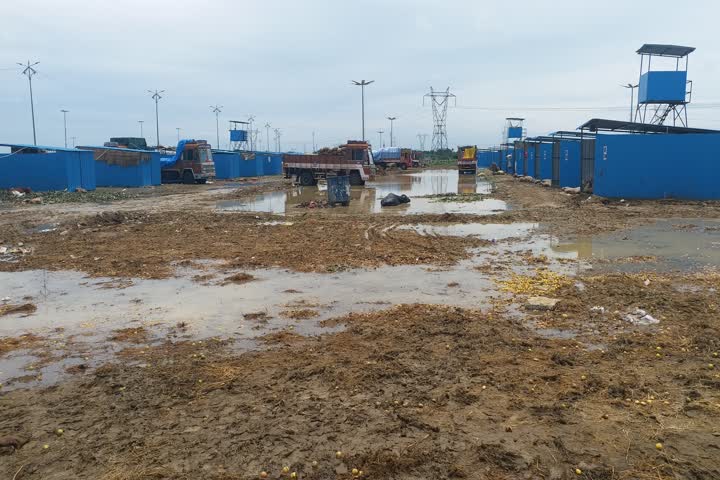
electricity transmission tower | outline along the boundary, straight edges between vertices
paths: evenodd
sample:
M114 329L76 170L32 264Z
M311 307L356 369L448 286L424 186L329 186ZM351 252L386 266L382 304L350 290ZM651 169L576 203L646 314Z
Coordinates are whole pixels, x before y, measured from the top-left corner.
M28 59L27 64L17 63L19 65L24 68L22 74L28 76L30 96L31 111L33 131L33 141L34 145L37 145L36 134L35 120L34 111L34 106L32 84L32 76L38 73L33 67L40 63L38 62L31 64Z
M269 153L270 151L270 137L269 130L271 126L270 122L265 124L266 134L266 148Z
M419 140L420 151L425 151L425 143L427 135L428 134L417 134L418 142Z
M252 152L253 151L255 146L254 142L253 133L253 122L255 118L252 114L248 116L249 132L249 148Z
M423 98L423 105L425 105L425 98L429 98L431 102L433 114L433 125L432 150L435 151L448 148L447 129L447 112L449 101L452 98L456 103L456 96L450 93L449 87L444 91L436 91L430 86L430 93L425 94Z

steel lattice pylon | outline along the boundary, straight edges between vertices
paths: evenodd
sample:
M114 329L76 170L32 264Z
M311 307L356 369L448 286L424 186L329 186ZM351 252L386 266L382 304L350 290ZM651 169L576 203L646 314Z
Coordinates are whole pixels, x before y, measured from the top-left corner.
M423 100L423 106L425 103L425 98L429 97L431 102L433 114L433 132L431 149L434 151L448 149L447 126L447 111L450 97L456 100L456 95L450 93L449 87L444 91L436 91L430 86L430 93L424 95Z

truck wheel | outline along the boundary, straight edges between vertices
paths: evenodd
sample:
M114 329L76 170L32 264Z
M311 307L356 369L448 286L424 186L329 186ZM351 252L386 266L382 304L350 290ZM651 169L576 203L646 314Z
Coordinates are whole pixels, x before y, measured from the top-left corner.
M305 186L312 186L316 184L316 181L312 172L306 170L301 173L299 177L299 181L300 185Z
M400 169L403 170L407 170L407 164L403 163L400 164Z
M194 175L192 171L187 170L183 172L182 179L182 183L187 184L194 184L195 180Z
M349 177L349 181L350 185L355 186L361 186L365 183L362 179L361 174L357 171L352 171Z

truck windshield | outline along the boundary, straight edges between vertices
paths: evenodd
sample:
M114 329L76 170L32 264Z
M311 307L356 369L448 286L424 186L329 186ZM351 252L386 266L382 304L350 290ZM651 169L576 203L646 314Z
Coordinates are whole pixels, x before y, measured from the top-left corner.
M212 154L210 149L201 148L200 150L199 148L199 156L200 162L205 162L212 161Z
M368 165L374 165L374 158L372 154L372 151L369 147L367 151L368 157Z

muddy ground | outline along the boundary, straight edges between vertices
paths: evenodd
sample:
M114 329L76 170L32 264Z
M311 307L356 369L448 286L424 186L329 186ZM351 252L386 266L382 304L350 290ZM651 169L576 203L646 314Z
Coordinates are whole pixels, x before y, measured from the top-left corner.
M491 178L494 190L487 196L508 202L510 209L488 217L469 214L361 215L335 209L299 210L289 215L220 212L212 208L217 196L240 198L290 187L280 180L252 189L199 190L82 208L20 205L9 208L0 242L29 250L0 265L0 271L78 270L95 277L168 279L184 264L216 259L207 276L230 288L262 288L254 269L264 267L323 273L414 264L441 271L486 252L482 265L470 270L495 286L481 295L490 307L452 306L453 290L463 290L463 278L446 283L445 305L395 302L320 321L320 331L308 336L297 333L305 322L314 322L316 304L288 300L301 291L287 290L286 327L267 332L253 349L238 348L232 335L193 339L184 323L164 324L151 332L136 324L120 326L101 341L117 346L115 355L97 365L86 357L52 385L0 390L0 457L0 479L239 479L266 478L487 479L720 479L720 327L717 267L664 271L655 269L657 251L621 260L634 266L632 273L614 269L617 259L548 258L528 250L527 242L545 233L586 235L638 227L659 219L678 218L672 229L696 228L691 222L720 218L718 203L609 201L567 194L501 176ZM540 223L529 240L430 235L401 227L413 224L442 225ZM49 333L18 329L18 335L0 337L0 358L33 350L48 363L64 353ZM528 297L539 295L560 300L553 310L527 310ZM363 298L337 297L333 291L314 292L323 302L347 304ZM262 328L269 320L264 310L236 319ZM0 316L0 322L25 322L39 314L27 310L26 316ZM53 231L39 233L31 228L53 221ZM15 302L37 303L42 314L43 296ZM403 285L386 285L401 293Z

